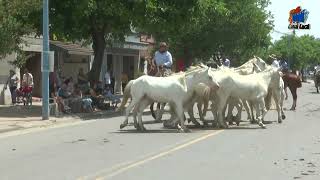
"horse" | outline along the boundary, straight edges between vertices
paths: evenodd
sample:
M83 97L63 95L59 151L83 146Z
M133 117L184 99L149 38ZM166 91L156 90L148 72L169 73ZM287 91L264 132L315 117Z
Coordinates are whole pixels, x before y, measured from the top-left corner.
M317 93L319 93L320 81L320 69L318 70L316 70L314 74L314 82L316 89Z
M280 73L272 67L268 67L266 70L256 74L246 75L240 75L230 70L229 72L225 71L216 71L213 75L218 81L220 88L216 92L214 97L217 101L217 105L216 109L218 114L218 126L224 128L228 128L228 125L224 121L223 115L223 111L229 97L239 98L250 101L254 104L258 117L258 123L262 128L266 128L262 121L267 111L265 107L265 99L271 86L275 94L275 98L277 110L280 110L279 104L280 96L279 85L280 77ZM281 123L281 118L278 118L278 122ZM215 114L215 112L212 113Z
M282 78L284 82L284 88L285 90L288 86L293 98L293 103L290 109L290 110L294 110L296 109L297 97L297 88L301 88L302 86L302 81L301 76L296 73L289 72L287 71L283 71L283 75ZM287 92L286 95L285 99L289 98L288 97Z
M185 106L193 96L194 92L194 88L196 84L201 83L208 84L210 88L217 89L219 88L219 84L216 81L211 74L210 67L206 70L202 71L197 71L193 73L189 76L189 82L192 86L187 86L186 77L185 73L167 77L162 77L142 76L127 85L131 85L125 88L126 92L130 91L132 101L126 109L126 117L124 121L120 126L120 128L125 127L128 123L128 117L132 109L134 109L133 112L134 120L136 119L136 115L138 115L138 130L146 130L143 124L142 119L142 115L144 108L152 103L152 102L169 103L172 108L180 121L180 125L178 125L179 130L183 132L189 132L189 130L184 124L184 112ZM124 105L127 102L123 102Z

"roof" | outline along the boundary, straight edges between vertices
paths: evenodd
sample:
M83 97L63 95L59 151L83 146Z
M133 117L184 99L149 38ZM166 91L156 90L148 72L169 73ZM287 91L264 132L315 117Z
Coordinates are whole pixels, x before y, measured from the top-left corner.
M91 55L93 54L93 50L89 48L83 47L81 45L77 44L70 43L58 41L50 41L50 46L54 48L63 49L61 50L65 51L70 54L83 55Z

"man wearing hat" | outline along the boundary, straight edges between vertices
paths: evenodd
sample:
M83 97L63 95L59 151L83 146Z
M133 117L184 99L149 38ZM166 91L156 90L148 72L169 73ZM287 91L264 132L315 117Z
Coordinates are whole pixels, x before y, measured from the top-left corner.
M273 54L269 56L273 61L272 64L273 67L279 70L280 68L280 63L275 54Z
M167 44L164 42L162 42L161 41L159 50L155 52L154 59L156 65L158 70L157 76L167 76L171 74L171 67L173 63L172 61L172 57L171 53L167 50Z

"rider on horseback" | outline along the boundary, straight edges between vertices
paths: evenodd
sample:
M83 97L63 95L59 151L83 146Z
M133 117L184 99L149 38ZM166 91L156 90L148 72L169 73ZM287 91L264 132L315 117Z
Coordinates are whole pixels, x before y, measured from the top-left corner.
M162 42L161 41L159 50L155 52L154 59L155 65L157 66L158 72L156 76L168 76L172 73L171 71L171 67L173 62L172 61L172 57L171 53L167 50L167 44L164 42Z
M172 74L171 67L173 63L171 54L167 49L167 45L165 42L161 42L160 45L159 50L155 52L155 53L154 57L152 61L151 70L154 69L158 72L154 75L160 77L164 77L168 76ZM156 122L161 122L161 115L158 114L159 117L156 117L153 108L154 103L152 103L150 107L150 108L152 115L156 120ZM157 106L158 109L160 109L160 103L158 103Z

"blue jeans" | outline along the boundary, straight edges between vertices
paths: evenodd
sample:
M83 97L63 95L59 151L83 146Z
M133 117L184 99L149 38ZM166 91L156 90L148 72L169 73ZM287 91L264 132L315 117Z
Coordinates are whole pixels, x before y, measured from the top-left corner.
M11 87L10 88L11 95L12 101L12 103L15 104L16 102L17 93L16 92L17 87L15 86Z

